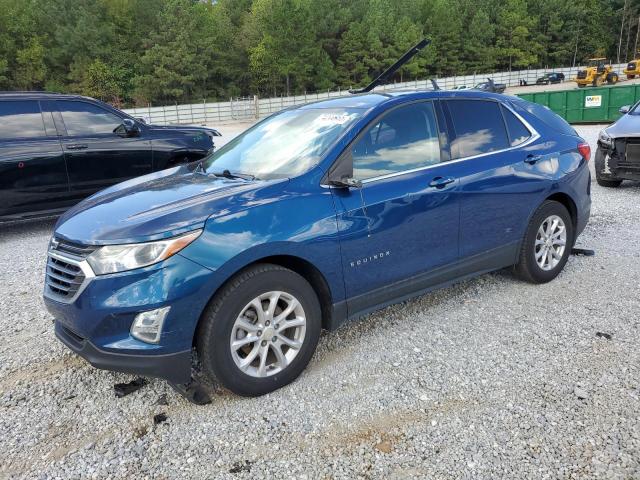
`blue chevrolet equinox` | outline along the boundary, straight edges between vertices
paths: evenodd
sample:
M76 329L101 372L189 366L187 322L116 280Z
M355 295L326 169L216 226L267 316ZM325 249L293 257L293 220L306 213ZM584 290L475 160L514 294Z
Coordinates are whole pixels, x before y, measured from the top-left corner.
M172 168L120 183L87 199L60 217L49 247L44 298L55 320L55 334L68 347L98 368L164 378L174 386L190 384L193 364L205 379L245 397L265 394L292 382L310 362L322 329L333 330L352 318L469 277L510 266L524 280L539 284L553 280L565 266L577 236L583 231L590 215L589 147L566 122L544 107L514 97L470 91L427 91L356 95L291 108L268 117L198 163Z

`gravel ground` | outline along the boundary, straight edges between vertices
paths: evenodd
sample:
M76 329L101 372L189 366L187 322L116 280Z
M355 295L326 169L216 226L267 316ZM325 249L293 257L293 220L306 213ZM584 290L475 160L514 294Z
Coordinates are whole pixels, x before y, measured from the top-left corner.
M54 338L51 320L41 301L45 251L53 222L33 223L1 228L0 238L0 329L4 336L0 348L0 477L61 478L395 478L594 478L619 479L640 478L640 330L638 290L640 282L640 186L630 183L608 191L593 183L593 218L577 244L597 250L596 257L572 257L558 279L541 287L523 283L504 272L491 274L379 311L322 338L314 360L296 383L256 400L218 393L209 406L197 407L186 402L161 381L153 380L139 391L120 399L114 397L113 384L133 379L129 376L96 370L66 350ZM593 146L599 126L579 128ZM167 421L154 425L153 416L163 412Z

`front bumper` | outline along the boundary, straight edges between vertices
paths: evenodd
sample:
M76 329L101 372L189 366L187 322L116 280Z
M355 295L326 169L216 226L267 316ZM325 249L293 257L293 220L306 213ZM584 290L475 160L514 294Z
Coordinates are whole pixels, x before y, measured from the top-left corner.
M115 274L96 276L90 279L80 294L70 303L58 301L45 294L45 305L56 321L55 328L56 335L66 346L98 368L162 378L174 383L185 383L191 377L190 361L194 335L200 316L216 287L217 276L212 271L178 254L163 262L153 266ZM130 330L137 313L166 306L171 306L169 313L165 319L159 344L152 344L143 342L131 336Z
M601 177L608 178L623 179L640 181L640 138L630 138L615 138L613 141L614 148L608 148L603 145L599 145L596 153L595 162L595 166L599 171Z
M191 356L191 350L162 355L138 355L117 353L101 350L88 340L74 333L60 322L55 321L55 336L71 350L86 360L93 366L100 369L160 378L176 384L184 384L190 381Z

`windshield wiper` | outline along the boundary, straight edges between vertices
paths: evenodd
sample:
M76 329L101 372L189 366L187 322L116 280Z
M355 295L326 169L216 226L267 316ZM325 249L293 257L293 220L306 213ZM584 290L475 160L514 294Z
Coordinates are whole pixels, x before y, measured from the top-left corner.
M212 172L213 175L217 177L221 177L231 179L255 180L256 178L255 176L248 174L236 173L232 173L227 169L226 169L221 172Z

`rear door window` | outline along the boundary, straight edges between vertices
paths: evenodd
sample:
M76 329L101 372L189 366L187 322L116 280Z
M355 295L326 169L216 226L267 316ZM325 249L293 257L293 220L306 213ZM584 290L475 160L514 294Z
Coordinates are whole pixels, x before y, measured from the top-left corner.
M30 138L47 137L42 116L38 102L29 100L19 101L7 100L9 101L0 101L0 139Z
M85 136L109 134L114 133L114 130L122 124L122 119L118 116L104 109L90 103L78 101L59 100L57 103L69 136Z
M403 106L392 110L368 128L360 138L352 147L351 152L353 160L354 178L362 180L420 168L440 162L440 150L438 130L433 104L429 101Z
M501 106L508 132L511 147L512 146L516 146L521 144L528 140L531 136L531 132L527 128L507 107Z
M509 148L510 144L499 103L494 101L474 100L447 100L447 104L453 124L455 136L451 143L451 154L454 159L484 154Z

